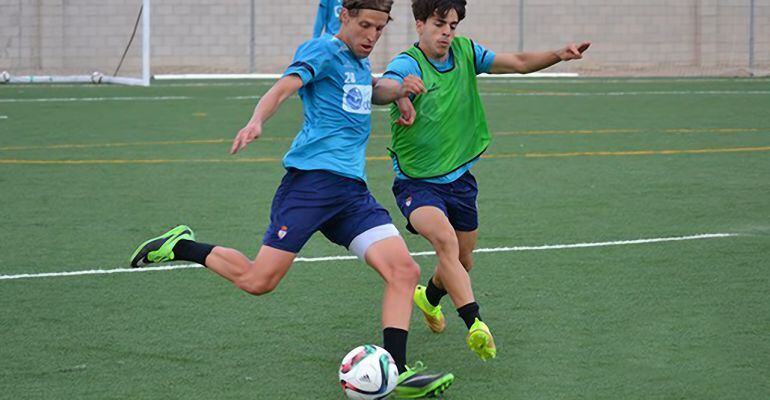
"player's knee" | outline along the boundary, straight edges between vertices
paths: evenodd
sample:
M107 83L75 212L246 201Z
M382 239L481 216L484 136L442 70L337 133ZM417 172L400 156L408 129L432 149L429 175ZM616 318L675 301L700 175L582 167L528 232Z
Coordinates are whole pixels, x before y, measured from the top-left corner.
M392 279L394 283L410 288L412 291L419 281L420 277L420 269L418 264L410 258L395 265L393 269Z
M430 240L437 252L456 252L458 248L458 241L456 236L454 232L450 230L443 230L432 234Z
M257 296L264 295L273 291L277 286L277 281L261 279L262 280L246 279L242 279L236 282L236 284L239 288L250 294Z

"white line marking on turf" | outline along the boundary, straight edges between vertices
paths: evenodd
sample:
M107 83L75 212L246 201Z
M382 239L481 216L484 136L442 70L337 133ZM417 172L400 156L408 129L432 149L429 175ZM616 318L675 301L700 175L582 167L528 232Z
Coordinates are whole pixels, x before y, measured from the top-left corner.
M8 119L8 116L2 115L0 115L0 119Z
M558 97L623 96L666 95L768 95L770 91L763 90L733 91L728 90L724 91L712 90L714 91L640 91L586 92L481 92L481 96L504 97ZM10 98L0 99L0 103L33 103L56 102L94 102L117 101L172 101L197 99L196 97L186 96L127 96L123 97L74 97L52 98ZM228 100L252 100L261 99L261 95L248 95L246 96L232 96L224 98ZM291 99L298 99L298 96L292 96ZM388 110L384 107L383 111Z
M609 78L605 79L589 78L557 78L549 77L537 78L533 77L527 78L489 78L481 76L480 81L486 83L495 83L556 84L601 84L638 83L642 84L663 83L721 82L747 83L768 82L768 77L738 78ZM177 82L165 81L152 86L154 87L194 87L227 86L250 86L261 85L266 86L273 85L275 80L238 80L230 82ZM32 89L45 89L72 88L102 90L104 85L78 84L37 84L22 84L25 90Z
M512 92L508 93L502 92L485 92L479 93L483 96L508 96L512 97L535 96L553 96L557 97L586 96L631 96L654 95L763 95L770 94L770 91L759 90L747 91L715 91L633 91L625 92L621 91L611 92L522 92Z
M81 97L59 98L20 98L0 99L0 103L23 103L46 102L89 102L112 101L159 101L182 100L188 100L193 98L186 96L158 96L156 97Z
M262 96L260 95L249 95L247 96L238 96L228 97L225 99L230 100L252 100L261 99Z
M601 242L564 244L533 246L524 246L489 248L476 249L473 253L488 253L554 250L567 249L602 247L641 244L695 240L735 237L741 235L734 233L714 233L683 236ZM138 269L100 269L66 272L7 275L0 275L0 280L12 280L36 278L58 277L138 272L150 272L199 268L204 268L197 264L181 264ZM311 258L297 257L294 262L317 262L351 260L357 260L356 256L329 256ZM435 255L433 251L409 253L413 256L422 256Z
M619 84L630 83L649 84L653 83L655 84L707 82L723 82L740 83L765 82L769 79L765 77L756 77L751 79L739 78L660 78L622 78L612 79L578 78L574 79L568 78L560 78L556 79L550 78L517 78L479 79L484 83L516 83L539 84Z

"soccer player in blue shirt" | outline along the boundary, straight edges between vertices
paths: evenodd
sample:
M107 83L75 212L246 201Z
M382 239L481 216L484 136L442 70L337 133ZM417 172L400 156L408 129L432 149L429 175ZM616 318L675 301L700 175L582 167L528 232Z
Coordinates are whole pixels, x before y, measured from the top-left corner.
M422 312L430 329L437 333L444 330L445 322L440 303L441 298L448 293L468 329L467 344L483 360L495 358L497 350L489 327L481 320L480 309L475 300L468 272L473 266L472 252L476 244L478 221L476 180L470 171L489 144L490 136L478 90L476 75L483 73L525 73L537 71L562 61L578 59L591 43L573 44L557 51L528 53L495 53L467 38L455 37L457 26L465 16L466 0L412 0L412 6L419 42L393 59L375 88L375 97L379 91L391 91L407 79L422 79L427 92L410 99L400 98L391 113L393 136L391 151L395 175L393 190L399 208L408 221L407 229L425 237L435 249L438 259L436 270L425 286L418 286L414 295L414 302Z
M334 35L337 34L340 28L340 15L343 7L342 0L320 0L317 13L313 34L314 38L320 37L324 32L330 35Z
M412 306L412 294L419 280L419 267L411 257L388 213L368 191L364 172L366 144L371 130L371 102L386 103L424 90L419 79L412 77L373 98L373 83L368 58L388 21L393 0L345 0L341 16L341 31L335 36L325 35L302 44L282 78L261 98L248 124L238 132L231 149L233 155L262 135L262 126L288 97L297 92L304 103L304 124L284 158L283 164L287 171L273 199L270 222L263 239L263 245L253 261L234 249L197 242L191 229L183 225L141 244L130 260L133 267L176 260L196 262L217 273L248 293L260 295L273 291L289 269L297 254L313 233L320 231L331 241L347 248L377 271L385 281L382 311L384 347L393 357L399 370L399 379L394 393L399 397L418 398L441 394L453 381L453 374L425 373L420 361L410 368L406 364L406 344Z

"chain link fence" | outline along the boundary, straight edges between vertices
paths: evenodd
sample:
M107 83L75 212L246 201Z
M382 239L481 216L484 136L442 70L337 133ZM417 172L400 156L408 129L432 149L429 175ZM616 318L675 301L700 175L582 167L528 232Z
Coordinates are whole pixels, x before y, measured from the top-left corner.
M550 72L573 72L594 76L658 76L765 75L770 73L770 0L470 0L465 21L460 24L458 32L497 52L557 49L571 42L591 40L594 44L584 60L551 67ZM297 46L310 38L318 3L314 0L152 0L151 59L153 73L279 73L288 65ZM116 68L131 36L142 0L0 0L0 69L16 74L83 74L97 70L110 73ZM392 14L394 21L388 26L372 57L373 70L382 71L390 58L417 40L409 0L396 0ZM141 68L140 38L143 33L139 29L122 67L126 74L138 74Z

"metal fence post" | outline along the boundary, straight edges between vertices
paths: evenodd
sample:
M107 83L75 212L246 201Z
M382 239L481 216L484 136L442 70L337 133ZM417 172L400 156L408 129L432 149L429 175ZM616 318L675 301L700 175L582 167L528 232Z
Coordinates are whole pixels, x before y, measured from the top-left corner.
M753 75L754 68L755 62L755 0L750 0L750 9L749 32L749 72Z
M519 30L518 51L523 53L524 49L524 0L519 0L518 19Z
M249 58L249 73L255 73L255 10L255 0L250 0L250 25Z

